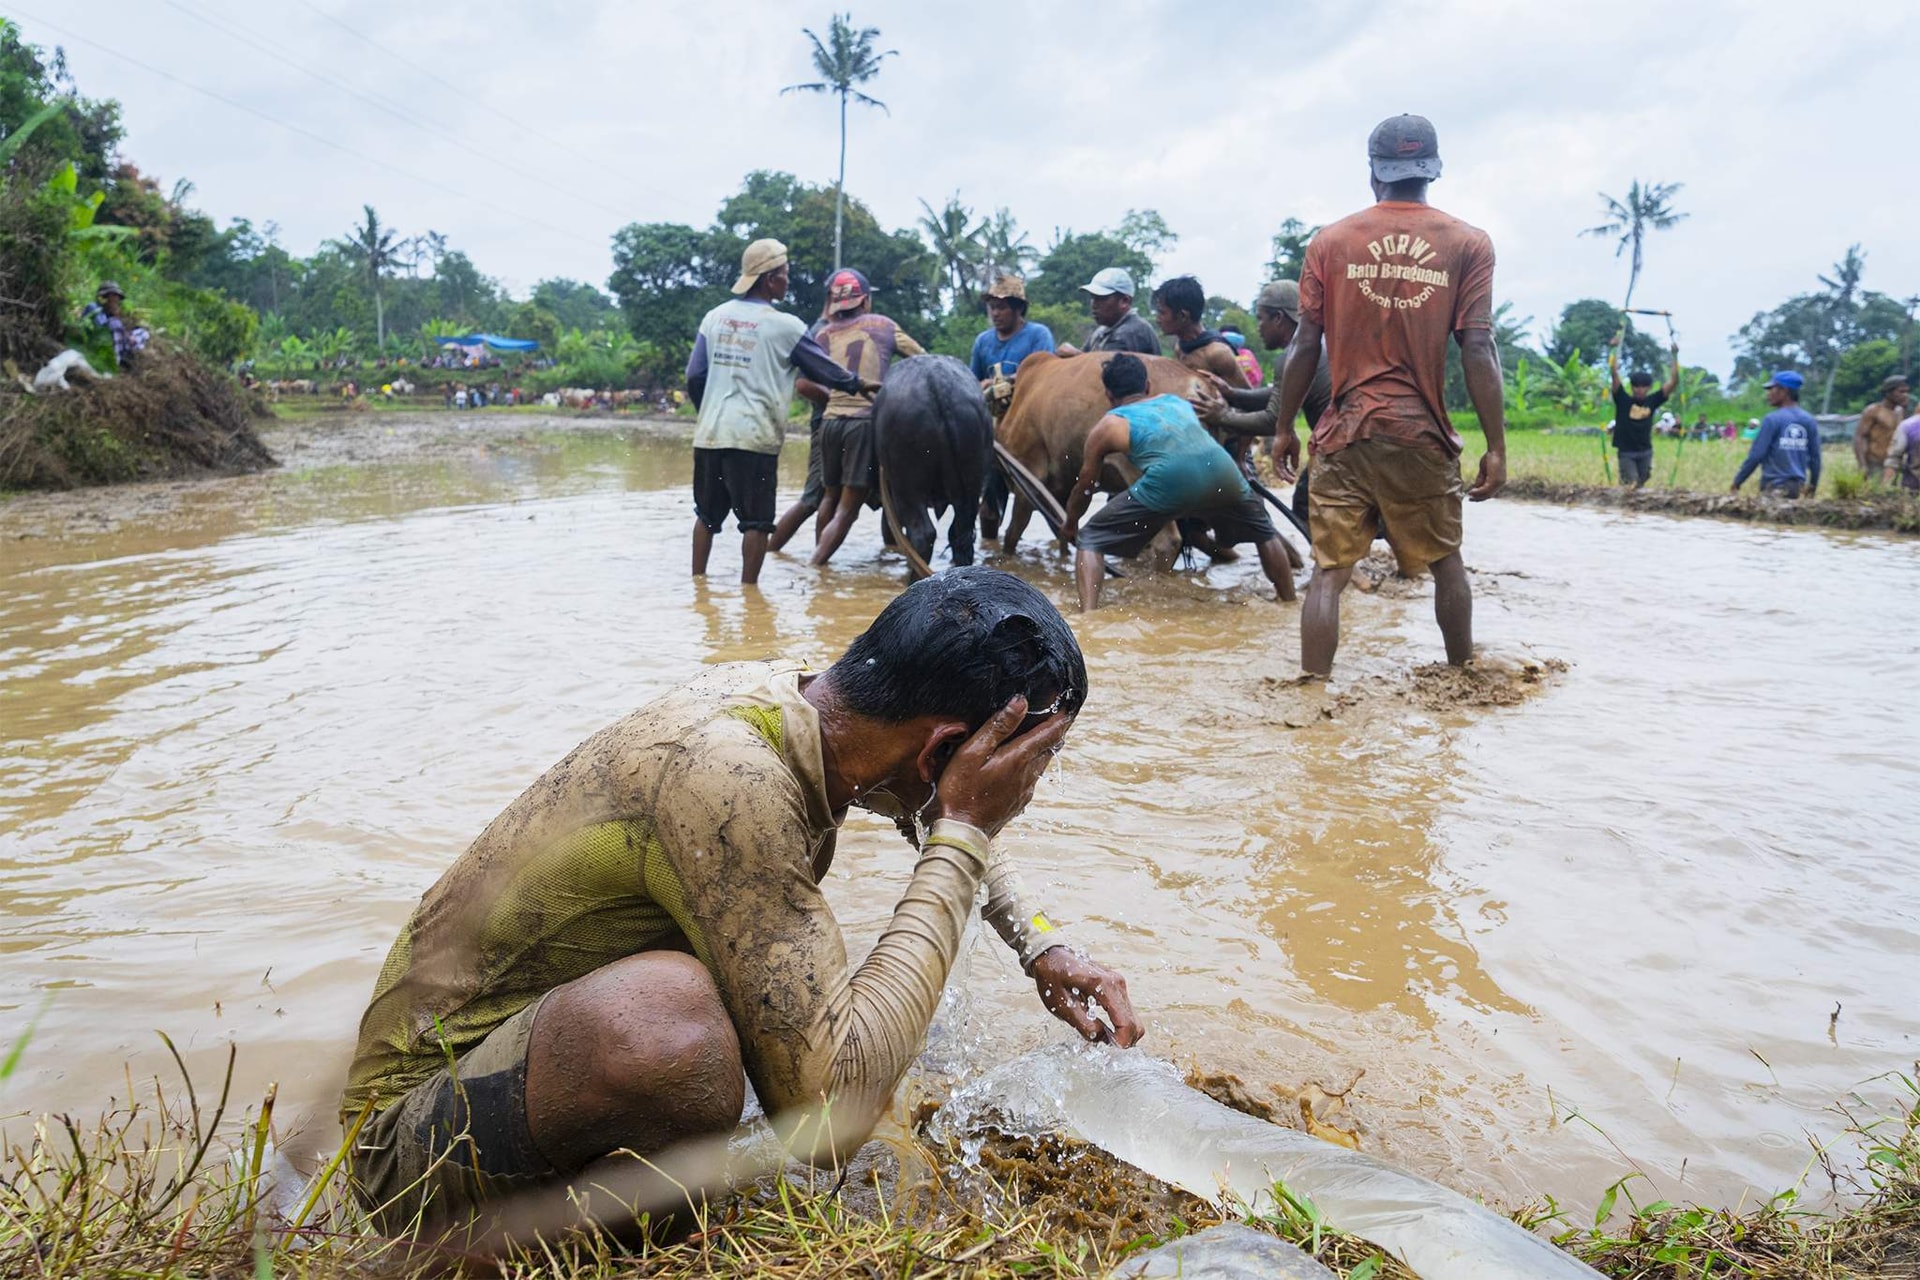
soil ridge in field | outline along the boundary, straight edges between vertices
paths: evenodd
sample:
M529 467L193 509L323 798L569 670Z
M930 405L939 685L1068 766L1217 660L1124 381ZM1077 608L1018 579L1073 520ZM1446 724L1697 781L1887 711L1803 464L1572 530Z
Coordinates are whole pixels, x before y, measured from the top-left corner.
M185 352L161 345L143 352L135 368L112 377L77 384L67 392L28 394L11 380L0 386L0 489L68 489L133 481L252 473L278 465L254 430L253 421L270 413L259 397Z

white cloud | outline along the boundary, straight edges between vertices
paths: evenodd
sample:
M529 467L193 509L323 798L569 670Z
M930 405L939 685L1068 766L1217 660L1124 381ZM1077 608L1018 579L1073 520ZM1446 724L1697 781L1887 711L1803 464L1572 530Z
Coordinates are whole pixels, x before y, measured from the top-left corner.
M1495 293L1544 326L1567 300L1621 294L1625 271L1605 244L1575 235L1598 218L1598 191L1622 192L1633 178L1683 182L1688 221L1652 240L1640 298L1674 310L1690 359L1728 368L1727 337L1754 312L1806 287L1855 240L1867 248L1868 286L1901 295L1920 292L1920 249L1911 230L1920 191L1911 158L1888 155L1911 115L1899 60L1920 38L1920 5L1880 0L1813 8L1784 0L1627 1L1597 9L1510 0L1320 2L1273 5L1074 4L1037 1L856 10L899 53L872 88L892 114L854 108L847 182L891 226L956 189L983 210L1006 204L1040 242L1055 229L1109 226L1128 208L1159 208L1183 240L1165 267L1195 272L1213 292L1250 297L1273 229L1289 213L1323 223L1367 202L1363 141L1380 116L1413 109L1436 121L1448 167L1435 203L1490 230L1501 258ZM605 281L610 234L628 219L705 223L747 170L768 166L831 182L837 149L831 102L777 91L812 76L799 27L823 25L834 7L742 0L722 8L687 4L392 6L361 0L261 5L238 0L32 0L20 18L31 41L65 44L83 91L125 103L128 155L150 172L191 178L208 213L278 221L295 252L344 232L367 202L402 230L433 228L520 290L551 274ZM35 16L416 176L405 177L286 131L48 29ZM195 20L199 12L433 126L427 133ZM355 39L314 6L460 88L451 89Z

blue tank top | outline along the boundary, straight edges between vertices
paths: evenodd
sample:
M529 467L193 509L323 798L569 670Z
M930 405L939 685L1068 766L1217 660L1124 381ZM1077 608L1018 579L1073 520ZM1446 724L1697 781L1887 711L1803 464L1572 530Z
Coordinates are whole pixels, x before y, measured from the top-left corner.
M1129 423L1129 458L1144 473L1129 491L1136 500L1158 512L1177 513L1213 510L1245 499L1250 491L1228 452L1208 433L1185 398L1167 394L1109 410Z

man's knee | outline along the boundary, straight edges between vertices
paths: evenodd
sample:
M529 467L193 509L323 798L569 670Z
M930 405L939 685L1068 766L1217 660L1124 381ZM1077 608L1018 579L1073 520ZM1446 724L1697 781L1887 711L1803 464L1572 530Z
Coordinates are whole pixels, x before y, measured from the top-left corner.
M556 1080L616 1110L644 1115L680 1135L730 1130L737 1122L744 1104L743 1066L738 1038L711 976L695 957L657 951L619 961L556 991L542 1010L535 1037L556 1061Z

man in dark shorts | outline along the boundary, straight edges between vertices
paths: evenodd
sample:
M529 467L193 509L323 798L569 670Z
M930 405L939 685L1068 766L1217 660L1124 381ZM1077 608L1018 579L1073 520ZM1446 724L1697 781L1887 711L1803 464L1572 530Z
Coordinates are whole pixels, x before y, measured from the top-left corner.
M872 393L878 387L832 361L807 332L802 320L773 306L787 293L789 259L784 244L765 238L749 245L743 255L741 273L731 288L736 297L714 308L703 318L686 371L688 393L700 412L695 434L693 576L705 576L714 538L731 512L742 533L742 584L755 585L775 523L777 467L789 404L799 375L835 391Z
M1192 517L1211 527L1220 545L1256 544L1261 564L1282 602L1296 598L1286 549L1259 499L1252 492L1238 466L1200 422L1189 402L1173 394L1149 397L1147 368L1136 355L1124 353L1113 356L1102 369L1102 380L1112 409L1091 431L1084 446L1083 465L1069 503L1062 539L1077 543L1076 578L1082 611L1097 609L1107 553L1127 559L1138 555L1168 521ZM1078 522L1086 511L1108 456L1122 454L1143 474L1126 492L1111 497L1082 529Z
M832 513L819 536L811 563L824 566L841 545L858 518L863 503L877 491L878 477L871 399L836 391L829 398L820 435L824 507ZM870 284L860 271L845 268L830 277L828 291L829 322L820 332L820 342L831 358L855 372L865 382L882 383L896 358L926 354L923 348L890 318L873 313Z
M352 1129L352 1187L386 1234L451 1232L450 1247L490 1254L538 1229L551 1239L575 1225L631 1232L637 1211L681 1208L713 1186L708 1173L677 1190L647 1177L734 1134L748 1080L788 1153L817 1165L842 1164L863 1145L921 1047L981 888L981 916L1016 954L1046 1007L1086 1039L1129 1046L1142 1036L1121 975L1080 953L1022 888L997 834L1023 811L1086 698L1086 664L1066 620L1034 587L998 570L961 566L910 586L826 671L811 675L790 662L716 665L588 739L513 801L426 893L389 952L363 1019L340 1113ZM855 804L896 820L915 847L910 878L874 947L856 965L820 885L833 864L838 830Z
M1624 329L1611 337L1608 361L1614 410L1613 447L1617 451L1620 482L1625 488L1641 489L1651 477L1653 455L1652 436L1655 414L1675 392L1681 376L1677 342L1671 346L1671 368L1665 384L1658 390L1652 390L1652 374L1645 370L1634 370L1629 379L1631 391L1622 385L1619 369L1619 354L1624 335Z
M1464 495L1476 501L1492 497L1505 484L1504 392L1492 328L1493 247L1487 234L1428 205L1427 186L1442 171L1432 124L1422 117L1403 115L1377 125L1367 144L1375 205L1322 229L1309 244L1300 285L1301 322L1285 359L1277 418L1276 461L1296 464L1299 448L1292 424L1311 387L1325 337L1334 402L1313 429L1309 521L1317 566L1302 616L1302 666L1309 675L1329 675L1338 644L1340 598L1357 564L1382 529L1404 574L1433 569L1435 610L1450 664L1463 665L1471 655L1471 590L1460 554L1462 501L1460 449L1444 400L1447 340L1459 343L1469 396L1487 439L1476 482Z

